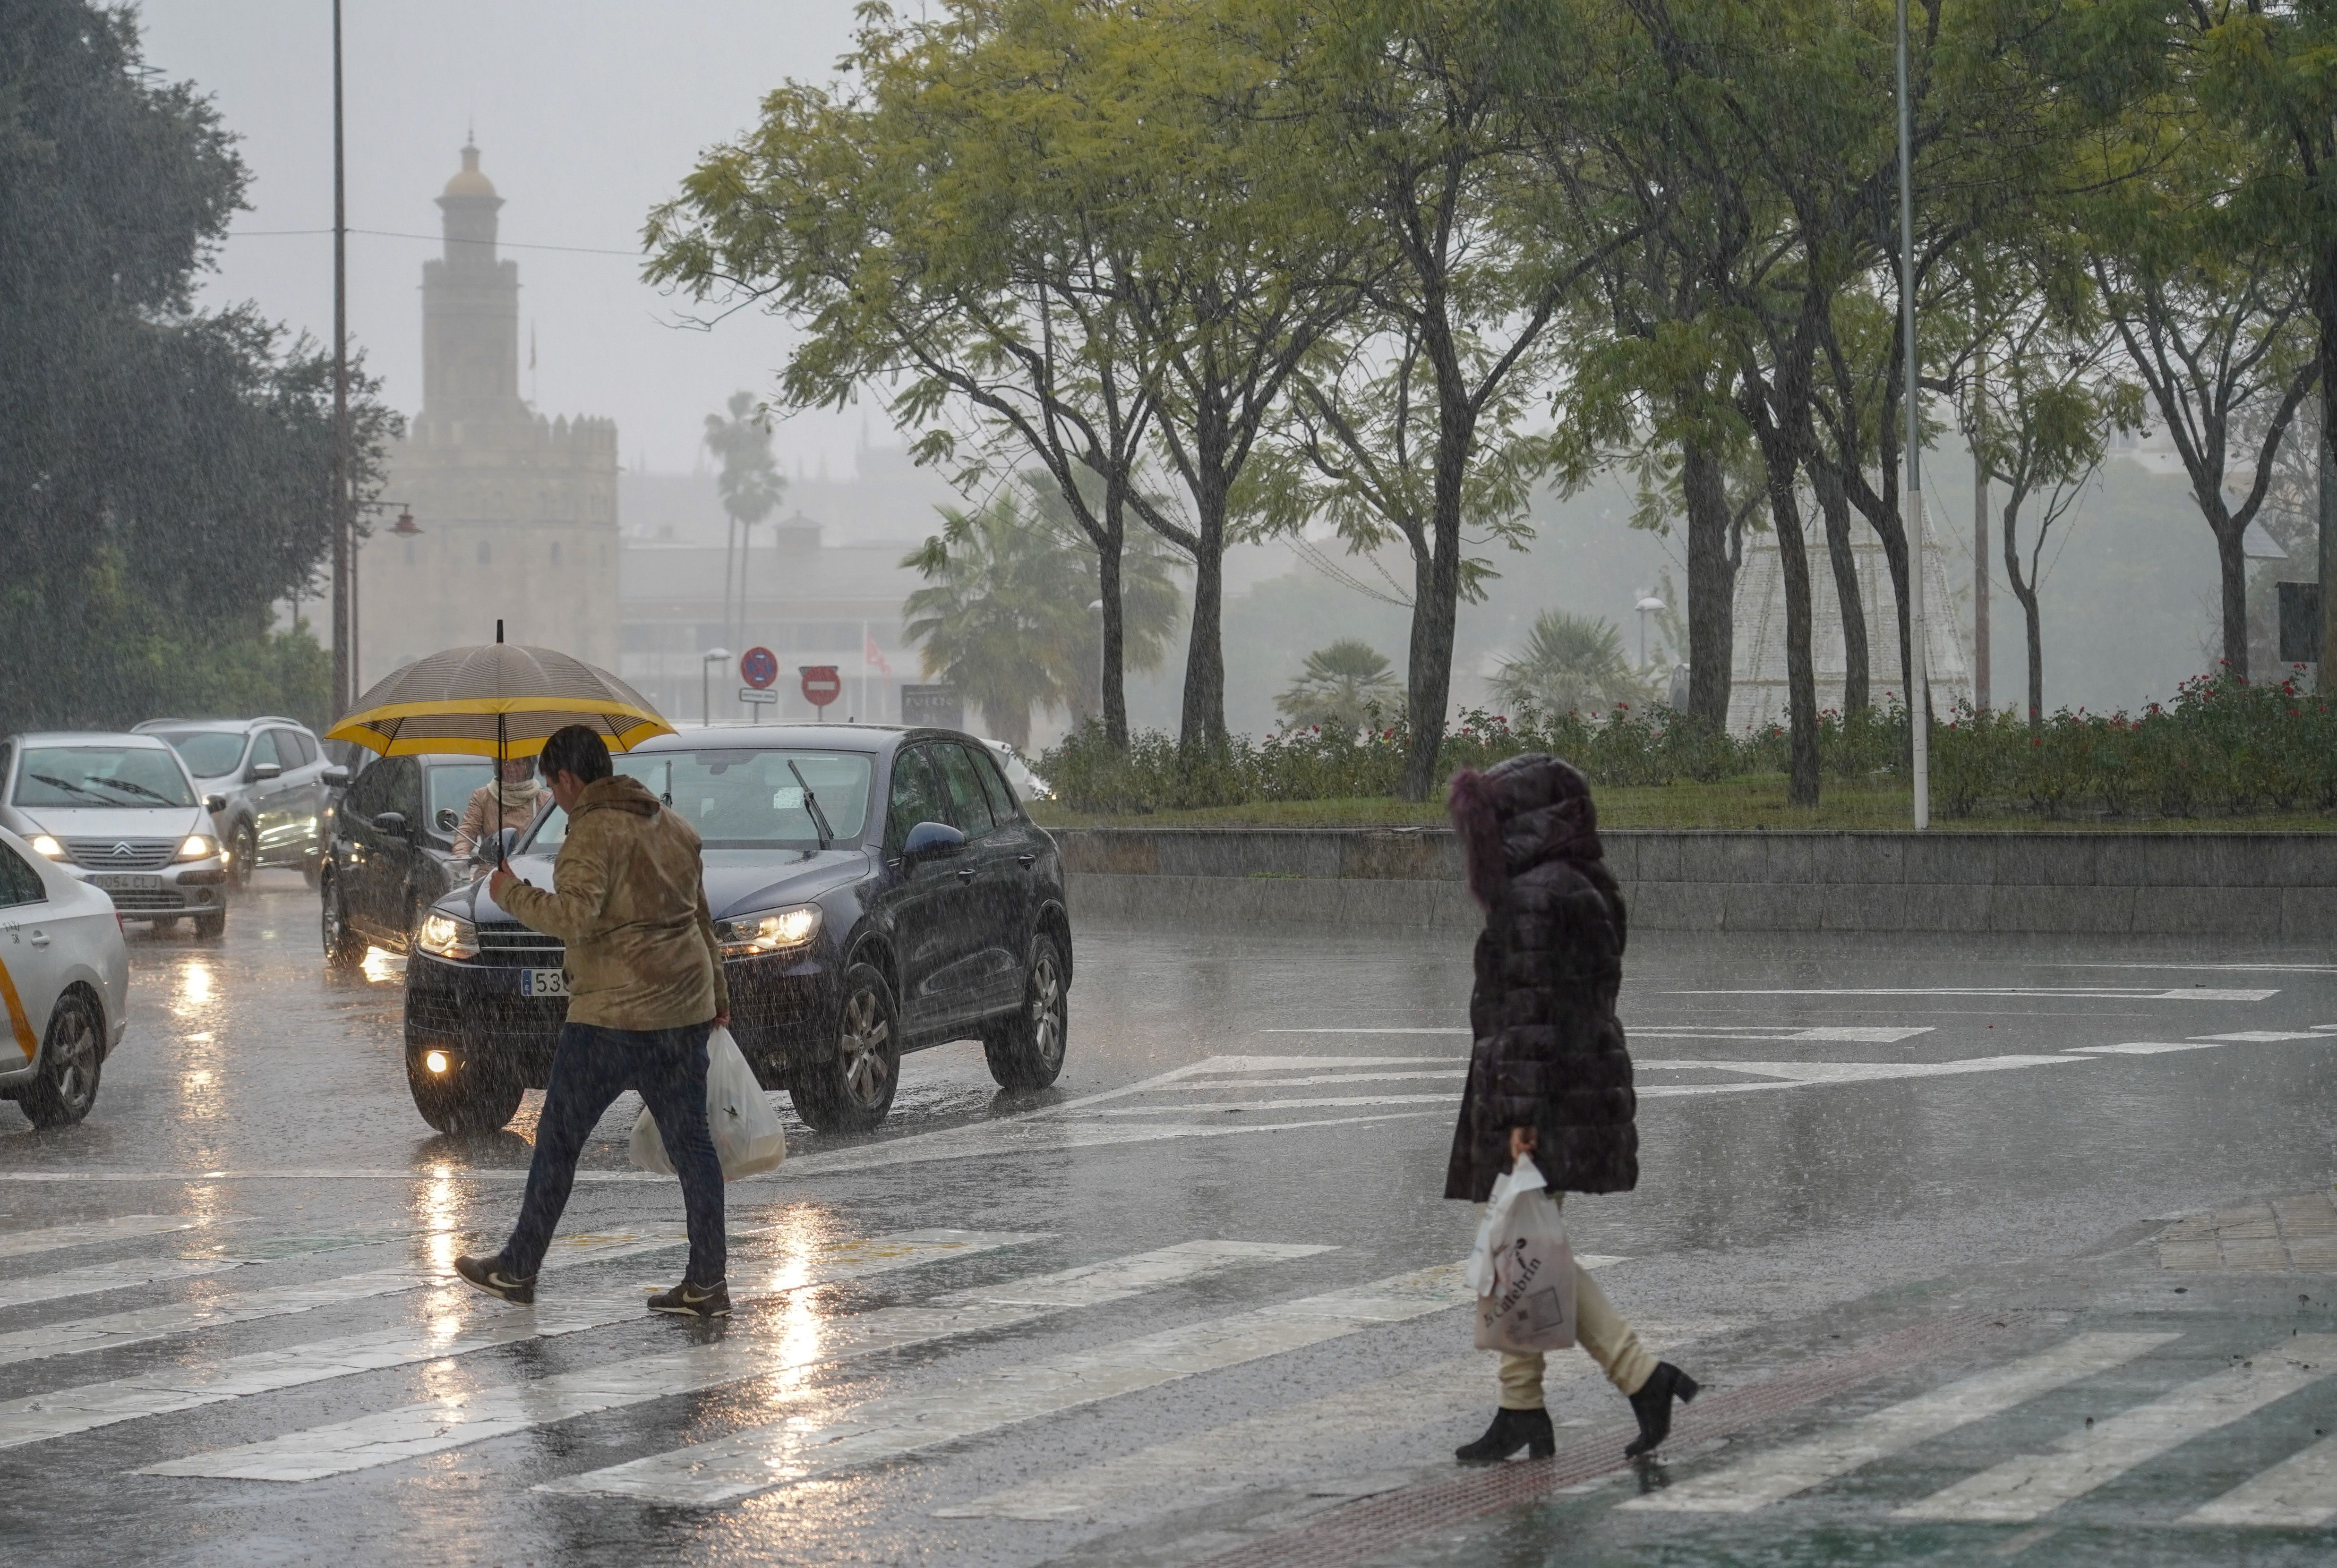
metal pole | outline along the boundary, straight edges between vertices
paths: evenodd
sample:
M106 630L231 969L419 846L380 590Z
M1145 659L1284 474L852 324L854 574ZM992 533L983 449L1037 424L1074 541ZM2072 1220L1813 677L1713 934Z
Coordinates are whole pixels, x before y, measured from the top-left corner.
M1925 530L1921 488L1919 385L1914 300L1913 210L1912 186L1912 117L1910 99L1907 0L1897 0L1897 76L1902 261L1902 307L1905 378L1907 532L1910 559L1911 665L1908 696L1913 768L1913 827L1920 832L1928 828L1930 810L1928 726L1930 707L1924 591Z
M334 696L337 713L347 713L354 706L356 674L352 521L348 502L348 449L346 271L347 232L343 112L341 0L332 0L334 200L334 415L331 460L331 516L334 575Z
M1989 472L1983 453L1985 424L1984 383L1985 352L1976 359L1973 383L1971 432L1975 495L1973 548L1974 638L1974 706L1983 713L1990 708L1990 589L1989 562L1990 517Z

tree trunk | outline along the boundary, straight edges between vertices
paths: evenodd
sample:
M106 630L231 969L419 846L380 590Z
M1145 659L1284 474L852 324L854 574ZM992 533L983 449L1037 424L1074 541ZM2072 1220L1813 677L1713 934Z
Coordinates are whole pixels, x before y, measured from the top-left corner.
M2220 583L2224 660L2231 674L2244 680L2249 674L2246 584L2247 567L2244 546L2244 528L2225 520L2215 529Z
M1812 611L1809 570L1794 484L1796 461L1784 439L1772 433L1761 441L1775 531L1776 534L1785 597L1790 754L1787 801L1790 804L1814 806L1819 803L1818 717L1811 644Z
M1729 551L1730 511L1718 456L1711 448L1692 439L1682 443L1682 483L1687 516L1687 613L1690 716L1700 726L1716 733L1726 729L1733 673L1733 596L1736 567Z
M1125 538L1124 506L1118 480L1108 484L1105 504L1105 539L1099 544L1099 576L1100 663L1099 684L1102 720L1108 743L1115 749L1125 750L1129 737L1124 678L1124 606L1122 600L1122 570Z
M1851 540L1850 509L1843 484L1831 465L1821 462L1810 464L1811 479L1824 521L1832 573L1839 604L1845 664L1845 680L1842 711L1845 716L1864 710L1870 704L1869 650L1863 600Z
M2337 680L2331 676L2332 652L2337 654L2337 493L2332 493L2332 466L2337 466L2337 247L2325 247L2316 255L2313 278L2313 299L2318 333L2320 425L2317 574L2322 589L2322 651L2316 689L2323 696L2337 695Z
M2002 517L2003 554L2008 580L2023 611L2026 630L2028 720L2032 735L2041 731L2043 698L2041 627L2038 580L2023 575L2018 548L2018 511L2025 500L2026 487L2016 482L2010 485Z
M1028 704L984 704L981 705L985 726L992 738L1007 743L1018 751L1027 751L1030 740L1031 713Z
M1225 743L1224 696L1225 679L1221 631L1223 576L1222 567L1228 496L1215 453L1204 441L1194 489L1197 517L1192 613L1180 720L1179 752L1185 758L1222 748Z
M1404 797L1414 802L1426 800L1436 784L1450 690L1451 667L1457 618L1462 494L1473 429L1473 414L1457 406L1457 395L1441 398L1429 555L1424 562L1415 558L1415 592L1409 648L1408 697L1409 745L1403 783Z

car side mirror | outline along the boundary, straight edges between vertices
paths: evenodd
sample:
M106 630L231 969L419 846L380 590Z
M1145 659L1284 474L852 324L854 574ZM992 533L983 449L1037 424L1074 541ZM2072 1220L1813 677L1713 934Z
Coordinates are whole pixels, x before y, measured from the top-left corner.
M442 807L435 813L434 820L436 830L443 833L454 833L459 829L459 816L452 807Z
M215 814L223 812L227 809L227 801L223 795L210 794L204 797L204 808L208 813Z
M320 781L326 787L337 789L345 788L349 784L351 775L346 768L333 767L326 770L320 776Z
M955 827L937 822L927 821L920 823L911 829L904 841L903 860L904 867L913 867L921 861L952 857L962 852L967 842L964 834Z
M505 862L515 850L522 830L513 827L505 827L496 833L483 837L474 847L471 857L475 863L486 866L494 866Z
M267 782L276 780L282 775L281 765L270 763L255 763L249 768L248 776L249 782Z
M404 837L407 831L407 822L404 813L390 811L377 813L371 819L371 825L376 831L391 837Z

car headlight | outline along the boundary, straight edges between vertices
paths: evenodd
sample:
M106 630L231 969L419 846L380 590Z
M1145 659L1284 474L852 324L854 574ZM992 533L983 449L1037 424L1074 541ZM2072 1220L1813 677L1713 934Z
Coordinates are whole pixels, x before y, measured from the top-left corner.
M768 955L801 948L816 936L821 926L821 911L816 905L805 904L771 911L743 915L716 923L719 950L727 957Z
M425 953L446 959L462 960L475 957L479 950L476 928L473 922L443 913L434 912L424 919L417 938L417 946Z
M208 859L219 854L220 849L216 842L208 835L198 833L189 836L182 843L175 858L181 862Z
M67 858L67 852L57 839L48 834L40 834L29 840L30 845L36 852L52 859L64 860Z

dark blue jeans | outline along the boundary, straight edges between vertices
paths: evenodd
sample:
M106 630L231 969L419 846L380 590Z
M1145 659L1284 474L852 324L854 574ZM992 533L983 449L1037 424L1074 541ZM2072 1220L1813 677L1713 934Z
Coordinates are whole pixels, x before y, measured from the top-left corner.
M689 1249L687 1280L702 1285L721 1281L727 1268L723 1177L709 1129L706 1112L709 1023L660 1031L631 1031L571 1023L562 1026L540 1118L525 1194L517 1223L501 1255L508 1272L523 1280L536 1274L572 1188L575 1168L585 1139L615 1099L627 1089L638 1091L655 1120L683 1190Z

